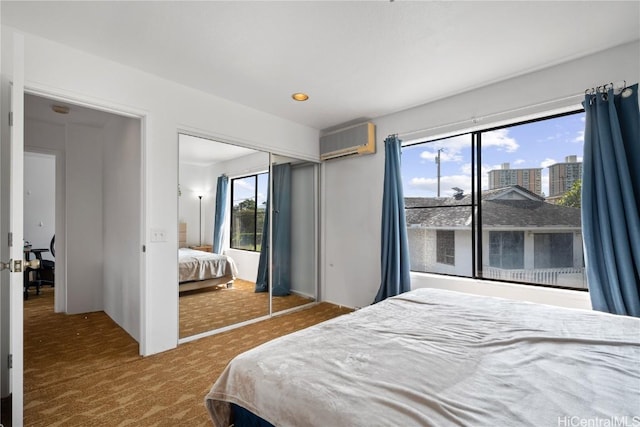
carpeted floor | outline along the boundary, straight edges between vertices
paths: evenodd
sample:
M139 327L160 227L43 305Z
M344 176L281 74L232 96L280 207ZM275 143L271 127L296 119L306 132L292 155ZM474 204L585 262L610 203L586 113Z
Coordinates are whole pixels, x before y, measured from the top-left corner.
M180 293L179 305L180 313L179 336L183 338L267 315L269 308L268 293L254 293L255 283L239 279L235 279L232 289L224 286L184 292ZM287 296L273 297L273 313L313 302L312 298L306 298L296 294L291 294Z
M144 358L138 356L138 344L102 312L79 315L53 314L53 289L46 288L42 295L30 297L25 303L24 343L25 359L25 401L24 426L209 426L210 422L203 404L204 396L230 359L240 353L272 339L307 327L350 311L328 303L321 303L310 308L181 345L176 349Z

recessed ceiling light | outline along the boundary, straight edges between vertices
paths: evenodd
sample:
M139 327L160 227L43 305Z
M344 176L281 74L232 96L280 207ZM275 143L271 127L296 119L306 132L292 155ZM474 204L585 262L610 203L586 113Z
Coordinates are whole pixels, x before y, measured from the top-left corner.
M51 107L54 112L61 114L68 114L70 110L71 109L67 106L59 105L52 105L52 107Z
M297 101L305 101L309 99L309 97L307 94L299 92L300 93L294 93L292 96L293 99Z

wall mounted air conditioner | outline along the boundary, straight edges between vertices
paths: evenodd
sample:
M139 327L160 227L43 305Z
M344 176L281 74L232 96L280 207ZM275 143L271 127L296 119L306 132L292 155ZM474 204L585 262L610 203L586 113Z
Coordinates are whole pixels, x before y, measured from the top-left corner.
M320 137L320 157L322 161L353 155L371 154L375 153L375 125L372 123L363 123L335 131Z

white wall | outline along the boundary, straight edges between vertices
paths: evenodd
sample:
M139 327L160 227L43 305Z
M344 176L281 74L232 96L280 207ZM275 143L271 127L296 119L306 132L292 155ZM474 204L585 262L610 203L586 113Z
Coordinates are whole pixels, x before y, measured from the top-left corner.
M233 259L238 269L238 278L249 281L254 282L256 281L260 254L259 252L246 251L227 248L223 252Z
M231 160L215 164L216 180L220 173L226 173L230 179L258 173L268 172L269 166L269 153L260 151L252 154Z
M103 242L103 145L104 135L102 129L73 124L67 126L66 157L66 178L67 186L66 197L67 225L67 313L71 314L104 310L103 290L103 261L104 257Z
M27 33L25 37L25 86L28 90L143 117L145 184L146 191L145 214L147 252L145 263L145 287L143 291L142 354L151 354L176 347L178 339L178 306L176 249L177 245L178 202L175 196L178 179L178 134L180 130L225 142L233 142L253 148L264 148L274 152L299 158L314 160L318 158L318 131L160 78L155 76ZM13 29L3 25L2 51L11 46ZM150 242L150 229L165 230L167 238L162 242Z
M34 249L39 248L49 249L51 240L55 232L55 179L56 175L55 164L56 160L54 155L25 152L24 161L24 239L30 243ZM42 253L42 259L54 260L52 253Z
M354 307L369 305L373 300L380 285L380 230L383 176L384 172L384 140L387 135L398 133L403 140L432 136L485 126L555 109L578 105L586 89L609 82L638 82L640 75L640 43L634 42L603 52L411 109L373 120L377 127L376 131L377 151L375 155L341 159L323 163L322 217L323 231L322 276L321 289L324 300ZM438 276L432 277L412 274L412 287L435 286L438 282L448 287L472 292L478 289L478 282ZM538 298L544 302L557 301L557 294L547 289L530 287L509 288L508 294L531 300ZM482 285L494 289L499 294L508 292L504 286L487 282ZM582 301L584 295L576 297Z
M215 181L213 187L209 181L208 172L208 167L181 162L179 165L179 179L181 194L178 199L179 201L179 221L187 224L187 243L189 246L194 245L211 243L212 237L207 238L208 234L205 230L205 225L213 221L213 211L210 206L211 194L215 194ZM199 227L200 215L200 204L199 195L203 195L202 202L202 228Z
M292 201L291 224L291 291L314 298L316 297L317 257L316 244L315 246L317 209L315 185L315 164L308 163L300 165L293 165L291 171L291 193Z
M140 263L142 246L141 237L141 169L140 120L122 117L114 117L104 126L104 142L102 148L102 155L104 168L103 177L103 212L104 254L103 263L104 277L103 282L104 310L110 317L136 340L140 340L141 313L140 308Z

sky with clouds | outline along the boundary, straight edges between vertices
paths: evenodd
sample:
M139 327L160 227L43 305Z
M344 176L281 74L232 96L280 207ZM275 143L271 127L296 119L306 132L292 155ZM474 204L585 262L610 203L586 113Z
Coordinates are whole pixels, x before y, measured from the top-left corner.
M542 193L549 194L549 173L548 166L565 161L566 156L575 155L582 161L584 136L585 116L583 112L575 114L496 130L482 133L482 189L488 189L488 171L501 168L502 163L509 163L511 169L542 168ZM455 194L453 187L462 188L467 195L471 189L471 135L463 135L428 143L404 147L402 151L402 176L405 197L436 197L438 185L436 157L440 154L440 196L445 197Z
M233 199L232 203L234 206L247 199L255 199L256 183L255 175L254 175L240 179L236 179L232 180L233 184ZM268 173L262 173L257 175L258 195L258 208L265 206L268 190ZM228 192L232 192L231 188L229 188Z

